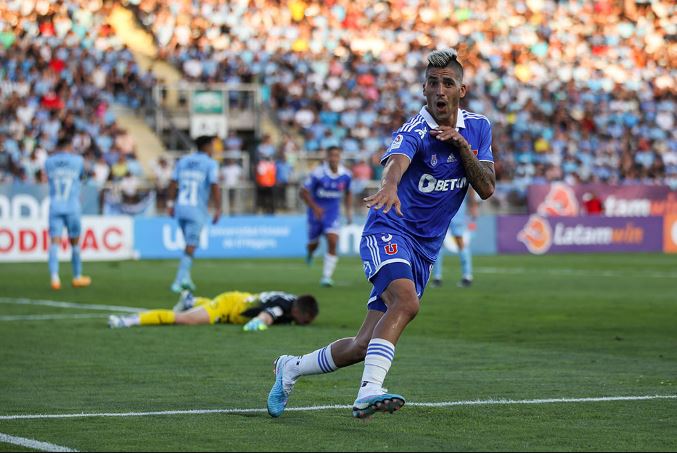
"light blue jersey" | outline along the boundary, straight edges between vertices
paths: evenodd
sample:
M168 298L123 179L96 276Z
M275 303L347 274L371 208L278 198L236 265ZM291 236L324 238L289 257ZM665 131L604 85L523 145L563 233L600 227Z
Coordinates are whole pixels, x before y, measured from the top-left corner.
M452 218L458 211L466 196L468 185L464 168L460 160L459 151L449 144L438 140L429 134L430 130L439 126L424 106L418 115L412 118L393 134L393 142L381 160L384 164L390 156L397 154L405 155L411 160L411 164L403 176L398 187L398 191L403 217L398 216L393 208L385 215L382 210L370 209L362 237L389 233L405 236L422 256L431 262L435 261ZM494 162L491 147L491 125L486 117L459 109L456 128L469 144L474 153L480 161Z
M49 186L50 202L50 208L49 212L50 216L61 215L80 216L81 212L80 194L81 188L81 181L84 171L84 161L82 156L64 152L60 152L50 156L46 161L45 166Z
M218 183L218 165L208 154L200 152L195 152L180 159L173 171L172 179L178 183L178 193L175 210L175 216L179 219L192 221L201 224L206 222L208 218L208 205L210 193L210 185Z

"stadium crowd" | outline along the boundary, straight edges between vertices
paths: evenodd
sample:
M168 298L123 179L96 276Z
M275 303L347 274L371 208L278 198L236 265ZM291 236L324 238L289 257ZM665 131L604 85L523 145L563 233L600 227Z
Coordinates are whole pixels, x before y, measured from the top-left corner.
M344 150L369 159L374 169L395 128L421 107L422 62L432 47L459 47L470 91L465 104L468 109L485 114L493 121L498 178L522 186L544 180L669 183L677 184L677 139L675 133L675 40L677 35L674 3L667 1L639 2L596 1L592 2L531 0L514 2L502 1L402 0L382 1L356 0L303 1L245 0L239 1L139 0L140 19L155 35L163 56L182 70L186 80L209 82L261 82L282 126L295 128L303 137L306 151L314 152L339 143Z
M530 183L546 181L677 184L677 140L675 110L675 5L670 1L616 2L466 0L318 1L241 0L226 2L218 0L129 0L123 4L134 9L141 23L155 36L161 57L175 64L189 81L216 82L257 82L263 85L265 100L275 113L283 130L295 131L310 154L338 145L354 158L357 184L380 177L379 159L390 140L392 131L421 107L421 76L426 55L433 47L457 47L464 63L469 91L464 107L490 117L494 128L494 147L498 180L522 190ZM136 108L155 81L150 74L142 74L131 54L119 41L105 18L115 1L51 0L9 0L0 4L0 180L43 181L42 164L61 133L72 134L76 150L85 156L92 183L102 186L108 180L140 175L132 138L116 125L111 105L118 102ZM295 142L288 136L281 146L264 140L255 153L278 162L278 172L288 181L295 153L285 150ZM233 134L224 140L224 150L234 150L243 143ZM158 164L160 186L166 184L169 162Z
M110 181L118 185L124 196L134 196L142 170L135 156L135 144L132 136L117 125L112 106L115 102L135 109L140 106L144 96L154 82L151 74L142 74L131 53L119 40L106 20L110 3L71 0L61 1L32 1L11 0L0 3L0 181L46 182L43 163L62 135L71 138L75 152L84 155L88 181L100 188Z

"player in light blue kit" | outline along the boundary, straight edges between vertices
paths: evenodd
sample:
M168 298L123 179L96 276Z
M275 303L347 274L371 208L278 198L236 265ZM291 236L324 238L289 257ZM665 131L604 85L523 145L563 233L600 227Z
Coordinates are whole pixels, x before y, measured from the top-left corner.
M200 235L204 225L209 219L208 205L211 194L215 207L213 223L217 223L221 215L221 193L218 186L218 164L210 157L212 152L213 137L201 136L196 139L197 151L181 158L175 166L168 191L168 211L169 215L176 218L182 231L186 246L174 281L170 289L177 294L184 289L194 291L196 287L192 280L190 272L195 251L199 243Z
M352 204L350 188L351 184L351 174L341 163L341 150L337 147L332 147L327 150L327 159L325 163L312 171L304 185L300 190L300 196L307 206L308 225L307 264L311 263L313 254L319 245L320 236L324 234L327 241L327 251L324 258L323 276L320 283L325 287L333 286L332 277L338 261L337 251L338 237L340 225L340 203L343 199L348 224L352 223Z
M470 187L466 196L458 211L451 221L449 229L456 243L461 266L461 279L456 286L463 287L468 287L472 285L473 278L472 267L472 256L469 244L465 243L464 236L467 231L473 232L475 229L475 220L477 217L477 202L474 197L474 191ZM442 284L443 256L443 250L442 248L435 263L433 273L433 281L431 286L439 288Z
M71 246L72 282L73 287L85 287L91 285L91 278L82 274L82 263L79 242L81 231L81 211L80 196L81 180L84 174L84 161L82 156L72 154L72 140L68 137L61 137L58 142L55 151L45 162L45 169L48 180L50 197L49 216L49 233L51 240L48 257L52 289L59 290L61 286L59 271L58 251L61 241L61 237L64 227L66 227Z
M311 353L299 357L284 355L275 361L276 380L268 396L268 413L275 418L282 414L294 385L300 376L326 373L364 361L364 369L357 398L353 405L353 417L366 418L379 411L392 412L402 407L406 401L401 395L386 393L382 386L395 354L395 345L405 328L418 312L420 301L451 219L460 207L470 183L483 200L491 196L495 187L495 177L491 147L491 125L484 116L459 109L459 102L466 94L462 69L454 50L433 51L428 58L423 91L427 105L393 134L393 141L381 160L385 166L380 189L376 194L365 199L369 212L361 243L361 255L366 276L373 286L368 302L368 312L361 328L355 337L341 339Z

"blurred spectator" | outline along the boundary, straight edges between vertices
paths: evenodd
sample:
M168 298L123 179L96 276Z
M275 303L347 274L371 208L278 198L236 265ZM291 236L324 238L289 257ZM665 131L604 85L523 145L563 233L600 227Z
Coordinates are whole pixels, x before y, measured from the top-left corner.
M292 176L293 168L289 162L288 162L286 154L281 150L277 153L277 157L275 161L276 172L275 195L275 199L278 208L285 210L288 206L287 197L287 188Z
M102 188L108 180L110 175L110 168L101 154L93 166L93 178L95 183L98 188Z
M153 171L155 180L155 186L157 207L160 212L164 212L166 207L168 189L172 174L172 168L169 164L168 160L163 156L161 156L153 167Z
M243 142L241 138L237 134L235 130L230 130L224 144L226 150L237 151L242 151Z
M123 153L115 152L117 156L117 161L112 165L111 170L111 174L114 180L119 180L126 176L129 172L130 174L129 167L127 161L127 155Z
M274 190L276 182L276 166L271 157L269 156L261 156L256 168L257 203L257 209L261 209L265 214L275 214L275 195Z
M264 135L263 139L257 148L257 155L267 158L273 158L275 154L276 150L270 135Z
M123 203L128 204L136 204L139 200L139 183L138 178L131 173L132 172L127 172L122 178L119 183L119 185L122 195L122 199Z
M235 205L236 186L241 182L243 172L242 167L238 164L237 159L227 158L221 170L221 180L223 187L227 190L228 194L229 208L232 213ZM232 154L234 151L230 151Z
M352 176L351 191L357 199L361 199L363 193L368 182L373 179L373 171L371 166L367 162L366 158L362 157L352 166Z

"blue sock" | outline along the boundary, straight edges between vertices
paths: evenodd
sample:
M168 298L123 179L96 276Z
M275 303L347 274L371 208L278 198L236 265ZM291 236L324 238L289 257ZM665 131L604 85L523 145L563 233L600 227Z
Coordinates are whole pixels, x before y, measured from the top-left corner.
M80 247L79 245L77 246L72 246L72 251L71 262L72 266L73 278L78 278L82 276L82 265Z
M472 280L472 257L471 252L469 246L465 246L464 249L459 252L459 256L461 264L462 272L462 277Z
M175 282L180 284L187 280L191 279L190 275L190 271L192 266L192 257L189 255L184 253L180 260L179 266L176 277Z
M55 244L51 244L49 248L49 255L48 253L49 259L48 261L49 265L50 277L58 276L59 271L58 250L59 245Z
M436 261L435 260L433 272L434 274L434 278L437 279L441 280L442 279L443 259L443 251L440 251Z

